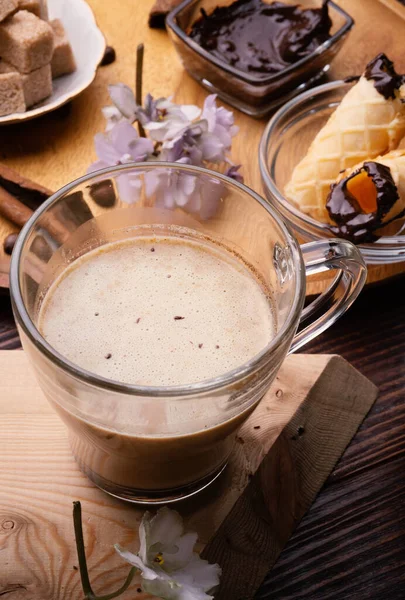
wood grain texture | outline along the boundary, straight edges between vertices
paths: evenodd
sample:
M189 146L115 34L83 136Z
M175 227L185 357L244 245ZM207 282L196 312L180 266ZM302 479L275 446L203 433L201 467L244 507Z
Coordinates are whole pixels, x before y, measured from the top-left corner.
M360 600L402 600L405 596L405 437L404 433L405 411L405 279L400 279L365 290L347 314L336 324L305 348L306 353L339 353L379 387L380 393L375 405L309 511L300 524L257 594L256 600L338 600L349 598ZM0 298L0 346L4 348L19 348L20 344L12 316L9 297L3 294Z
M366 378L360 379L357 371L347 368L348 363L339 357L334 357L328 364L302 404L283 430L260 465L246 491L238 500L218 532L204 550L203 556L224 566L224 572L216 599L249 600L275 562L296 526L306 512L346 447L373 403L377 393L376 389ZM349 395L341 390L352 390ZM306 356L300 356L305 362ZM299 378L299 372L293 375Z
M340 600L350 598L357 600L403 600L405 593L405 436L405 281L401 279L386 285L365 290L349 312L337 324L305 348L305 352L338 352L379 387L379 397L359 431L308 513L301 522L275 566L263 583L254 600Z
M226 594L220 593L217 598L233 599L252 598L268 566L280 551L364 417L376 396L376 388L339 357L295 355L286 360L271 390L238 434L236 447L228 469L219 485L197 498L179 505L188 527L198 530L201 548L213 537L204 552L209 561L219 560L224 571ZM143 511L114 500L97 489L81 474L71 455L65 428L43 397L33 377L26 356L21 352L0 352L0 412L2 420L0 453L0 595L15 586L14 596L36 600L78 600L82 598L76 561L71 518L71 501L78 498L83 502L84 526L91 577L97 591L106 593L124 579L126 569L114 554L113 543L138 546L137 531ZM240 564L229 550L229 531L243 535L247 522L250 527L260 524L260 531L272 548L272 553L259 553L260 547L247 541L252 529L247 528L243 546L244 557L255 569ZM231 510L236 501L236 506L249 507L250 513L236 526ZM257 506L252 503L252 489L266 499L267 512L257 512ZM136 582L122 599L133 598ZM258 475L249 480L262 462ZM242 581L244 594L239 594ZM339 382L340 394L335 394Z
M121 81L134 86L135 50L138 43L143 42L146 48L144 68L144 90L158 96L174 94L176 101L202 105L207 93L185 73L165 31L152 30L147 27L149 13L154 0L137 1L135 6L133 0L120 0L118 11L114 3L103 0L89 0L99 25L109 42L117 51L117 61L100 69L92 85L69 105L33 121L1 128L0 149L0 160L32 179L51 189L55 190L83 174L95 157L93 136L105 128L101 108L109 103L107 85ZM331 78L339 78L361 72L366 62L379 52L384 51L395 61L399 71L405 72L405 61L401 41L405 33L405 19L380 0L339 0L338 4L349 11L357 22L343 50L333 63ZM240 131L233 144L233 159L243 165L243 174L247 185L262 193L258 161L258 146L266 121L257 121L235 111L236 121ZM372 266L369 271L369 282L405 272L405 263L389 266ZM325 287L319 275L308 285L308 294L315 294ZM8 222L0 218L0 241L15 228ZM3 250L0 246L0 258Z

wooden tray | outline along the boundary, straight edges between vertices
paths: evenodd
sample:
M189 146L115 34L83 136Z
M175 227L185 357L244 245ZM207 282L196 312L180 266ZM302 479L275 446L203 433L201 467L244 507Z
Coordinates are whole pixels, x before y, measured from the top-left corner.
M286 359L272 388L238 434L236 448L228 468L220 481L195 499L176 505L186 522L187 527L198 532L203 556L211 562L218 562L224 570L216 600L247 600L251 599L357 430L378 395L376 387L340 357L323 355L291 355ZM72 521L72 501L80 500L82 504L85 540L91 579L97 594L105 594L121 585L129 569L114 552L113 543L136 549L140 546L137 535L142 510L111 498L93 486L79 470L70 452L65 426L47 403L36 382L24 353L20 351L1 351L0 356L0 411L2 426L0 444L0 594L23 600L82 600ZM140 582L135 580L122 600L146 599L145 595L135 592Z
M138 43L144 42L146 49L145 62L144 91L159 96L174 94L177 101L202 105L207 93L184 72L166 32L148 29L148 14L154 0L137 1L135 9L133 0L120 0L118 11L115 3L102 0L89 0L98 22L108 41L117 50L117 61L110 66L101 68L93 85L68 107L42 118L23 124L1 129L0 159L26 176L53 190L82 175L95 157L93 135L105 129L101 108L109 103L107 84L121 82L134 85L135 49ZM384 51L393 59L399 72L405 72L405 56L401 45L405 34L405 8L396 0L336 0L338 4L352 15L356 23L341 53L332 64L331 78L340 78L361 72L366 62L379 52ZM233 144L233 156L236 162L242 164L245 183L262 194L257 155L259 141L266 122L255 120L235 111L240 131ZM376 282L405 272L405 262L395 265L370 267L368 281ZM308 287L308 294L319 293L325 286L318 276ZM0 242L13 228L10 223L0 219ZM3 260L3 247L0 243L0 272L7 268Z

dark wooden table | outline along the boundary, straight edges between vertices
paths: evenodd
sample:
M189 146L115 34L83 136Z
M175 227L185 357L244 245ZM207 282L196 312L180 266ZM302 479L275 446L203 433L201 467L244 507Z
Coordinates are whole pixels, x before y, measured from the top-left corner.
M379 387L380 395L375 405L316 500L258 593L256 599L289 600L307 599L316 600L404 600L405 596L405 277L383 285L365 290L349 312L333 327L305 348L305 352L338 353L348 360ZM0 349L21 348L13 319L8 295L0 295Z

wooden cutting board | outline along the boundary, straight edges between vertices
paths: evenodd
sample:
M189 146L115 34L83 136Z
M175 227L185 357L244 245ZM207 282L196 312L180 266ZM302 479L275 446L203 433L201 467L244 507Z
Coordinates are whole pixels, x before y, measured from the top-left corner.
M100 68L95 82L69 106L31 122L0 128L0 161L54 191L83 174L95 157L93 138L96 133L104 130L105 123L100 109L109 103L107 87L110 83L122 82L134 86L135 48L141 42L145 43L144 91L159 97L173 95L178 102L202 105L207 93L185 73L166 32L147 28L148 14L155 0L120 0L119 4L102 0L89 0L97 21L107 40L117 50L117 60L112 65ZM394 60L399 72L405 72L405 58L402 41L405 35L405 7L395 0L337 0L338 4L352 15L356 23L342 51L333 62L331 77L335 79L360 73L367 61L383 50ZM246 184L262 194L258 160L258 144L267 120L257 121L235 110L236 122L241 131L234 140L232 154L236 163L241 163ZM368 281L375 282L405 272L405 262L395 265L370 267ZM14 229L10 223L0 219L0 274L8 266L3 260L2 239ZM316 294L325 287L322 275L312 280L308 287L308 294Z
M286 359L273 386L238 434L232 459L221 480L196 498L176 505L188 527L199 534L199 549L210 562L218 562L223 570L220 589L215 600L250 600L281 552L298 523L308 509L377 397L376 387L340 357L324 355L291 355ZM39 389L23 351L1 351L0 356L0 416L1 420L0 455L0 596L9 594L13 600L83 600L74 541L72 518L72 502L79 499L82 503L84 533L91 581L97 594L106 594L115 589L125 580L128 568L115 553L113 544L118 543L135 551L140 547L137 533L143 510L111 498L96 488L79 470L71 454L65 427L50 407ZM122 600L151 598L137 591L140 582L136 578Z

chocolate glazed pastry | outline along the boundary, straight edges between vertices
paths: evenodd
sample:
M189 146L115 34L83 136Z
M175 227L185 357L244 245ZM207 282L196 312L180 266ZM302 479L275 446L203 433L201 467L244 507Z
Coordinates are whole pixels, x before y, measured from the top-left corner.
M405 76L396 74L393 62L389 60L385 54L380 53L376 58L369 62L363 75L369 80L373 80L375 89L387 100L390 98L395 99L395 91L398 90L405 81Z
M202 15L193 25L189 33L190 37L206 50L227 64L243 71L268 74L279 72L311 53L330 37L331 21L328 12L327 0L323 3L321 8L305 9L280 2L266 3L261 0L237 0L228 7L217 7L210 15L201 9Z
M375 242L379 237L376 231L393 220L402 217L405 213L404 209L391 219L384 220L399 199L398 189L392 177L390 168L377 162L365 162L361 168L353 172L350 176L331 186L331 191L328 197L326 206L331 219L338 225L331 227L331 231L338 236L352 241L357 244Z

